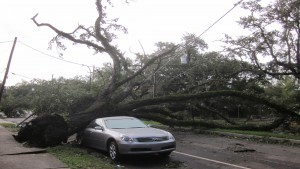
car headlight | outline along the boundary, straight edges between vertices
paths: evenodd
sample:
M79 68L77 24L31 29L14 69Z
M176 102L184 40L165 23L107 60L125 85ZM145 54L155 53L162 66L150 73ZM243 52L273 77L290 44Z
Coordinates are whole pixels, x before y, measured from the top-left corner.
M122 135L120 136L122 141L129 142L134 142L137 140L135 139L125 135Z
M169 140L175 140L175 137L169 132L168 131L168 136Z

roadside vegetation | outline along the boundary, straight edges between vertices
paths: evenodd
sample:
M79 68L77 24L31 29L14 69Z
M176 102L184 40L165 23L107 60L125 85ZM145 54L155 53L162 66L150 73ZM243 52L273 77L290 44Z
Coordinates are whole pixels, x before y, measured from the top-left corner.
M13 123L0 123L0 125L6 128L16 128L16 125Z
M137 160L133 158L141 159L140 160L138 163L141 161L145 161L147 163L149 162L150 165L155 165L155 164L151 162L150 163L148 158L144 158L141 156L135 157L129 158L131 157L124 157L124 159L119 162L114 162L109 159L108 156L106 156L104 152L100 152L96 150L87 148L80 147L75 144L74 145L70 144L66 144L68 145L64 145L53 147L51 147L47 148L47 152L53 155L57 158L63 162L71 169L105 169L126 168L123 166L128 164L127 162L131 160L135 162ZM152 160L159 162L165 168L182 168L184 164L183 162L166 158L162 159L155 156L153 157L149 157L151 161Z
M16 126L14 123L0 123L0 126L2 126L8 129L9 131L14 132L18 132L19 128L17 127Z
M246 131L241 130L237 130L223 129L213 129L209 131L215 131L229 133L234 133L248 135L261 136L267 138L272 137L277 138L292 139L296 140L300 140L300 136L299 134L283 133L270 132L264 131L250 131L244 130Z
M106 156L98 153L89 153L89 151L85 149L78 147L74 145L60 145L62 146L50 147L52 148L47 148L47 152L53 155L63 162L64 163L71 169L81 169L86 168L86 169L90 168L97 169L112 169L116 168L117 165L112 163Z
M296 140L300 140L300 135L297 133L284 132L279 130L280 131L259 131L243 130L225 129L215 128L217 129L199 128L194 128L196 134L199 130L201 134L202 133L201 131L210 131L214 132L214 131L218 132L229 133L233 133L247 135L262 136L260 137L268 138L272 137L277 138L292 139ZM190 130L190 128L183 128L175 126L174 127L173 129L170 129L170 127L162 124L158 122L154 121L143 121L147 124L154 127L163 129L168 130L178 131L185 130ZM264 122L259 121L257 122L252 122L250 123L257 124L266 123ZM293 130L298 130L299 126L298 127L298 128Z

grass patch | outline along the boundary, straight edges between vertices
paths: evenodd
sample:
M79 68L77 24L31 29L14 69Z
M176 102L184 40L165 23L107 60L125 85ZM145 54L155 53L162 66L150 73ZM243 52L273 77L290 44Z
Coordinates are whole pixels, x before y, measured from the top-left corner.
M60 145L62 146L52 147L47 149L47 152L53 155L64 163L71 169L111 169L115 168L115 166L111 164L111 163L106 156L102 155L89 154L87 150L82 148L71 145Z
M0 126L2 126L8 129L9 131L14 132L18 132L19 128L15 126L17 125L13 123L0 123Z
M155 121L149 120L143 120L144 123L148 125L154 125L152 126L159 125L163 125L160 123Z
M213 129L212 131L226 132L231 133L244 134L249 135L253 135L265 137L273 137L280 138L291 139L300 140L300 135L289 134L281 133L277 133L261 131L245 131L239 130L223 129Z
M147 125L149 125L154 128L157 128L165 130L169 130L169 126L163 124L156 121L148 120L143 120L143 122Z
M6 128L16 128L16 125L13 123L0 123L0 125Z

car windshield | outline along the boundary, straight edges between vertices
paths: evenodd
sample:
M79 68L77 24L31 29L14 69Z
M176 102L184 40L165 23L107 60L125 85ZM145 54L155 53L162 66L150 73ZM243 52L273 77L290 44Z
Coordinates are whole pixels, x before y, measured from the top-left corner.
M144 123L139 120L132 118L123 118L119 119L109 119L105 120L105 125L106 123L107 128L114 129L120 129L137 128L143 128L147 127Z

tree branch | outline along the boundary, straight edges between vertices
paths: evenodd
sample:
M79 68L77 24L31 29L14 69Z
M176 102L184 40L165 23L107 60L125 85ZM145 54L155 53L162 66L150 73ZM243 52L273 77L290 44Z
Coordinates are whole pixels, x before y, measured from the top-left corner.
M153 61L155 61L160 58L162 58L170 54L175 51L178 47L179 46L175 46L173 47L169 50L161 54L156 56L156 57L151 58L146 64L135 73L131 76L121 81L116 84L116 87L119 87L124 84L135 78L135 77L139 75L149 66L155 62Z
M68 33L66 33L62 31L59 30L50 24L48 23L39 23L36 21L36 17L39 15L37 14L32 18L31 18L35 24L39 27L45 26L50 28L51 29L55 32L56 32L58 36L61 36L66 38L73 42L77 43L82 44L93 47L96 50L100 52L106 52L106 50L102 47L89 41L78 39L75 38Z
M174 95L156 98L147 99L130 102L125 105L120 105L119 109L117 110L122 110L129 111L136 108L145 106L161 104L161 103L176 102L182 102L183 100L187 101L188 100L201 100L209 98L224 96L229 96L236 97L251 101L255 103L262 104L274 109L280 114L295 116L300 117L300 115L286 108L282 105L277 104L272 102L267 99L258 96L253 94L240 92L238 91L211 91L209 92L204 92L196 94L192 94L180 95L176 96Z

